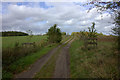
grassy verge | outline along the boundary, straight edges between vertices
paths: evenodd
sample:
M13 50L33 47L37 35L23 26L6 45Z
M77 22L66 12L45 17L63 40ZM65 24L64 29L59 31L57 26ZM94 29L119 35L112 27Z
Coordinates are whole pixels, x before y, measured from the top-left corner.
M118 62L117 57L118 53L117 55L113 49L113 45L112 47L113 43L111 42L98 42L98 48L93 50L82 50L83 44L83 42L79 40L77 40L75 41L71 44L70 53L70 64L71 62L70 66L71 70L70 77L73 78L113 78L111 79L116 78L118 78L118 73L117 64Z
M62 48L67 45L68 42L66 43L59 48L58 48L57 52L54 53L54 54L49 60L42 68L34 77L35 78L52 78L54 74L55 67L56 61L60 52L61 48ZM72 39L72 38L71 37L71 39ZM67 39L66 40L67 42Z
M29 45L19 46L18 44L13 48L8 48L4 50L2 50L2 54L3 52L2 57L2 66L5 71L8 67L9 66L15 61L19 60L21 58L29 55L33 53L36 53L37 52L45 46L49 44L51 44L46 41L42 41L44 40L41 41L38 43L33 44L35 45Z
M23 57L22 58L18 60L13 62L12 64L8 66L8 70L7 68L5 72L3 69L3 78L13 78L14 76L13 75L17 73L21 72L26 69L32 64L44 55L48 52L53 48L54 48L59 44L52 44L54 45L50 45L46 46L39 51L35 53L33 53L27 56Z

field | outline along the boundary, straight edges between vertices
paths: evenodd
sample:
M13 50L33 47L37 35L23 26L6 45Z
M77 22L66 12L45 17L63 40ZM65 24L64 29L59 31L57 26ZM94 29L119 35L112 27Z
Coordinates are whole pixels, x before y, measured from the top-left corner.
M41 42L41 40L45 40L46 41L48 36L31 36L33 37L25 36L15 36L11 37L2 37L2 47L3 49L7 48L11 48L15 47L16 42L19 42L19 46L21 46L21 43L25 43L34 42L38 43L36 42ZM67 36L61 36L63 37L62 42L66 41L69 37Z
M111 78L113 79L118 78L118 74L119 74L117 66L118 62L117 56L118 58L118 52L116 48L116 46L115 37L104 36L100 37L99 35L98 40L98 44L96 48L94 49L89 50L85 48L84 47L84 40L75 36L61 36L63 37L61 43L57 44L58 43L49 43L47 40L47 36L34 36L30 38L29 36L15 36L13 37L2 37L3 43L2 41L3 47L3 56L2 54L3 61L3 65L2 63L3 69L3 78L16 78L14 77L21 78L26 78L26 76L37 78L57 78L61 77L62 78L66 77L69 78ZM28 43L30 42L34 42L37 44L34 46L23 46L20 44L24 43ZM18 41L19 45L15 46ZM31 76L30 74L31 72Z
M80 39L81 40L76 40L71 44L71 48L69 49L70 51L70 63L71 61L70 68L71 72L70 73L70 77L73 78L106 78L117 79L119 74L118 67L117 68L118 64L118 53L116 49L115 48L116 44L115 41L111 40L102 39L102 38L98 40L98 45L96 49L88 50L83 48L84 44L82 40ZM110 39L109 37L108 39Z
M3 52L2 50L3 54L2 56L3 60L3 65L2 63L3 69L3 78L13 78L15 74L19 73L27 69L30 65L34 63L39 59L46 54L51 50L59 45L60 44L54 43L48 43L47 38L47 36L34 36L30 38L29 36L16 36L12 37L2 37L2 44ZM35 46L23 46L20 44L24 43L31 43L29 42L34 42L36 43ZM71 37L69 36L62 36L63 38L61 42L62 43L69 39ZM15 46L16 44L17 41L19 44L20 45Z
M20 46L21 44L22 43L35 42L39 42L44 39L45 41L47 38L47 36L31 36L33 37L25 36L14 36L12 37L2 37L2 48L13 48L14 47L16 42L19 42Z

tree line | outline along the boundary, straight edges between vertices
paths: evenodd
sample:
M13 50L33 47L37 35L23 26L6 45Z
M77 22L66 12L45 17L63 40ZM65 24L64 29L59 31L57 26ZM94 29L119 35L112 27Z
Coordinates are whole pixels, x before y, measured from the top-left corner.
M4 32L0 32L1 33L2 33L3 38L5 36L28 36L28 34L23 32L13 31L4 31Z

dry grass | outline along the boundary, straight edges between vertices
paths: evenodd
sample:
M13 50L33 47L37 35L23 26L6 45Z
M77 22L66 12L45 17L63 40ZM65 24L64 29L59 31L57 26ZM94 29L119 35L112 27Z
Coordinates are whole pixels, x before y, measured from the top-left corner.
M114 45L114 41L113 44L110 40L110 42L107 42L103 40L102 42L98 42L98 47L95 49L88 50L82 49L83 47L84 46L82 41L79 41L77 40L73 42L71 46L70 52L71 56L71 77L74 78L108 78L115 79L117 80L118 78L118 74L119 76L118 71L119 73L118 68L118 53L116 53L116 52L113 45Z
M98 41L103 42L111 42L116 41L117 37L113 36L98 36L97 39L98 37Z

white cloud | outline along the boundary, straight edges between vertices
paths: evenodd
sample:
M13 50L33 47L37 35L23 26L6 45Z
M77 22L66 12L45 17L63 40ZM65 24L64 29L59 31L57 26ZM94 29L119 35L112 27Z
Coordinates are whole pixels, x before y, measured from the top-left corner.
M68 24L72 24L73 23L73 19L69 20L68 20L64 23Z
M75 3L66 3L60 2L62 3L46 3L47 6L52 6L54 7L46 8L38 7L38 3L37 3L33 5L37 5L37 6L31 7L27 5L23 5L19 6L14 4L9 5L7 11L7 13L2 15L3 16L2 20L3 26L2 25L3 30L18 30L25 31L31 29L35 34L38 33L44 33L46 32L48 28L54 24L58 24L62 31L66 31L66 32L70 33L74 31L78 31L86 29L87 31L87 27L89 27L93 24L90 24L94 21L96 23L96 27L98 31L102 32L103 31L109 32L109 31L111 27L107 27L111 25L112 24L107 22L113 22L113 20L111 18L110 14L106 13L103 13L102 21L101 19L101 15L98 13L96 8L93 8L88 14L85 6L76 5ZM107 26L106 31L104 28Z

